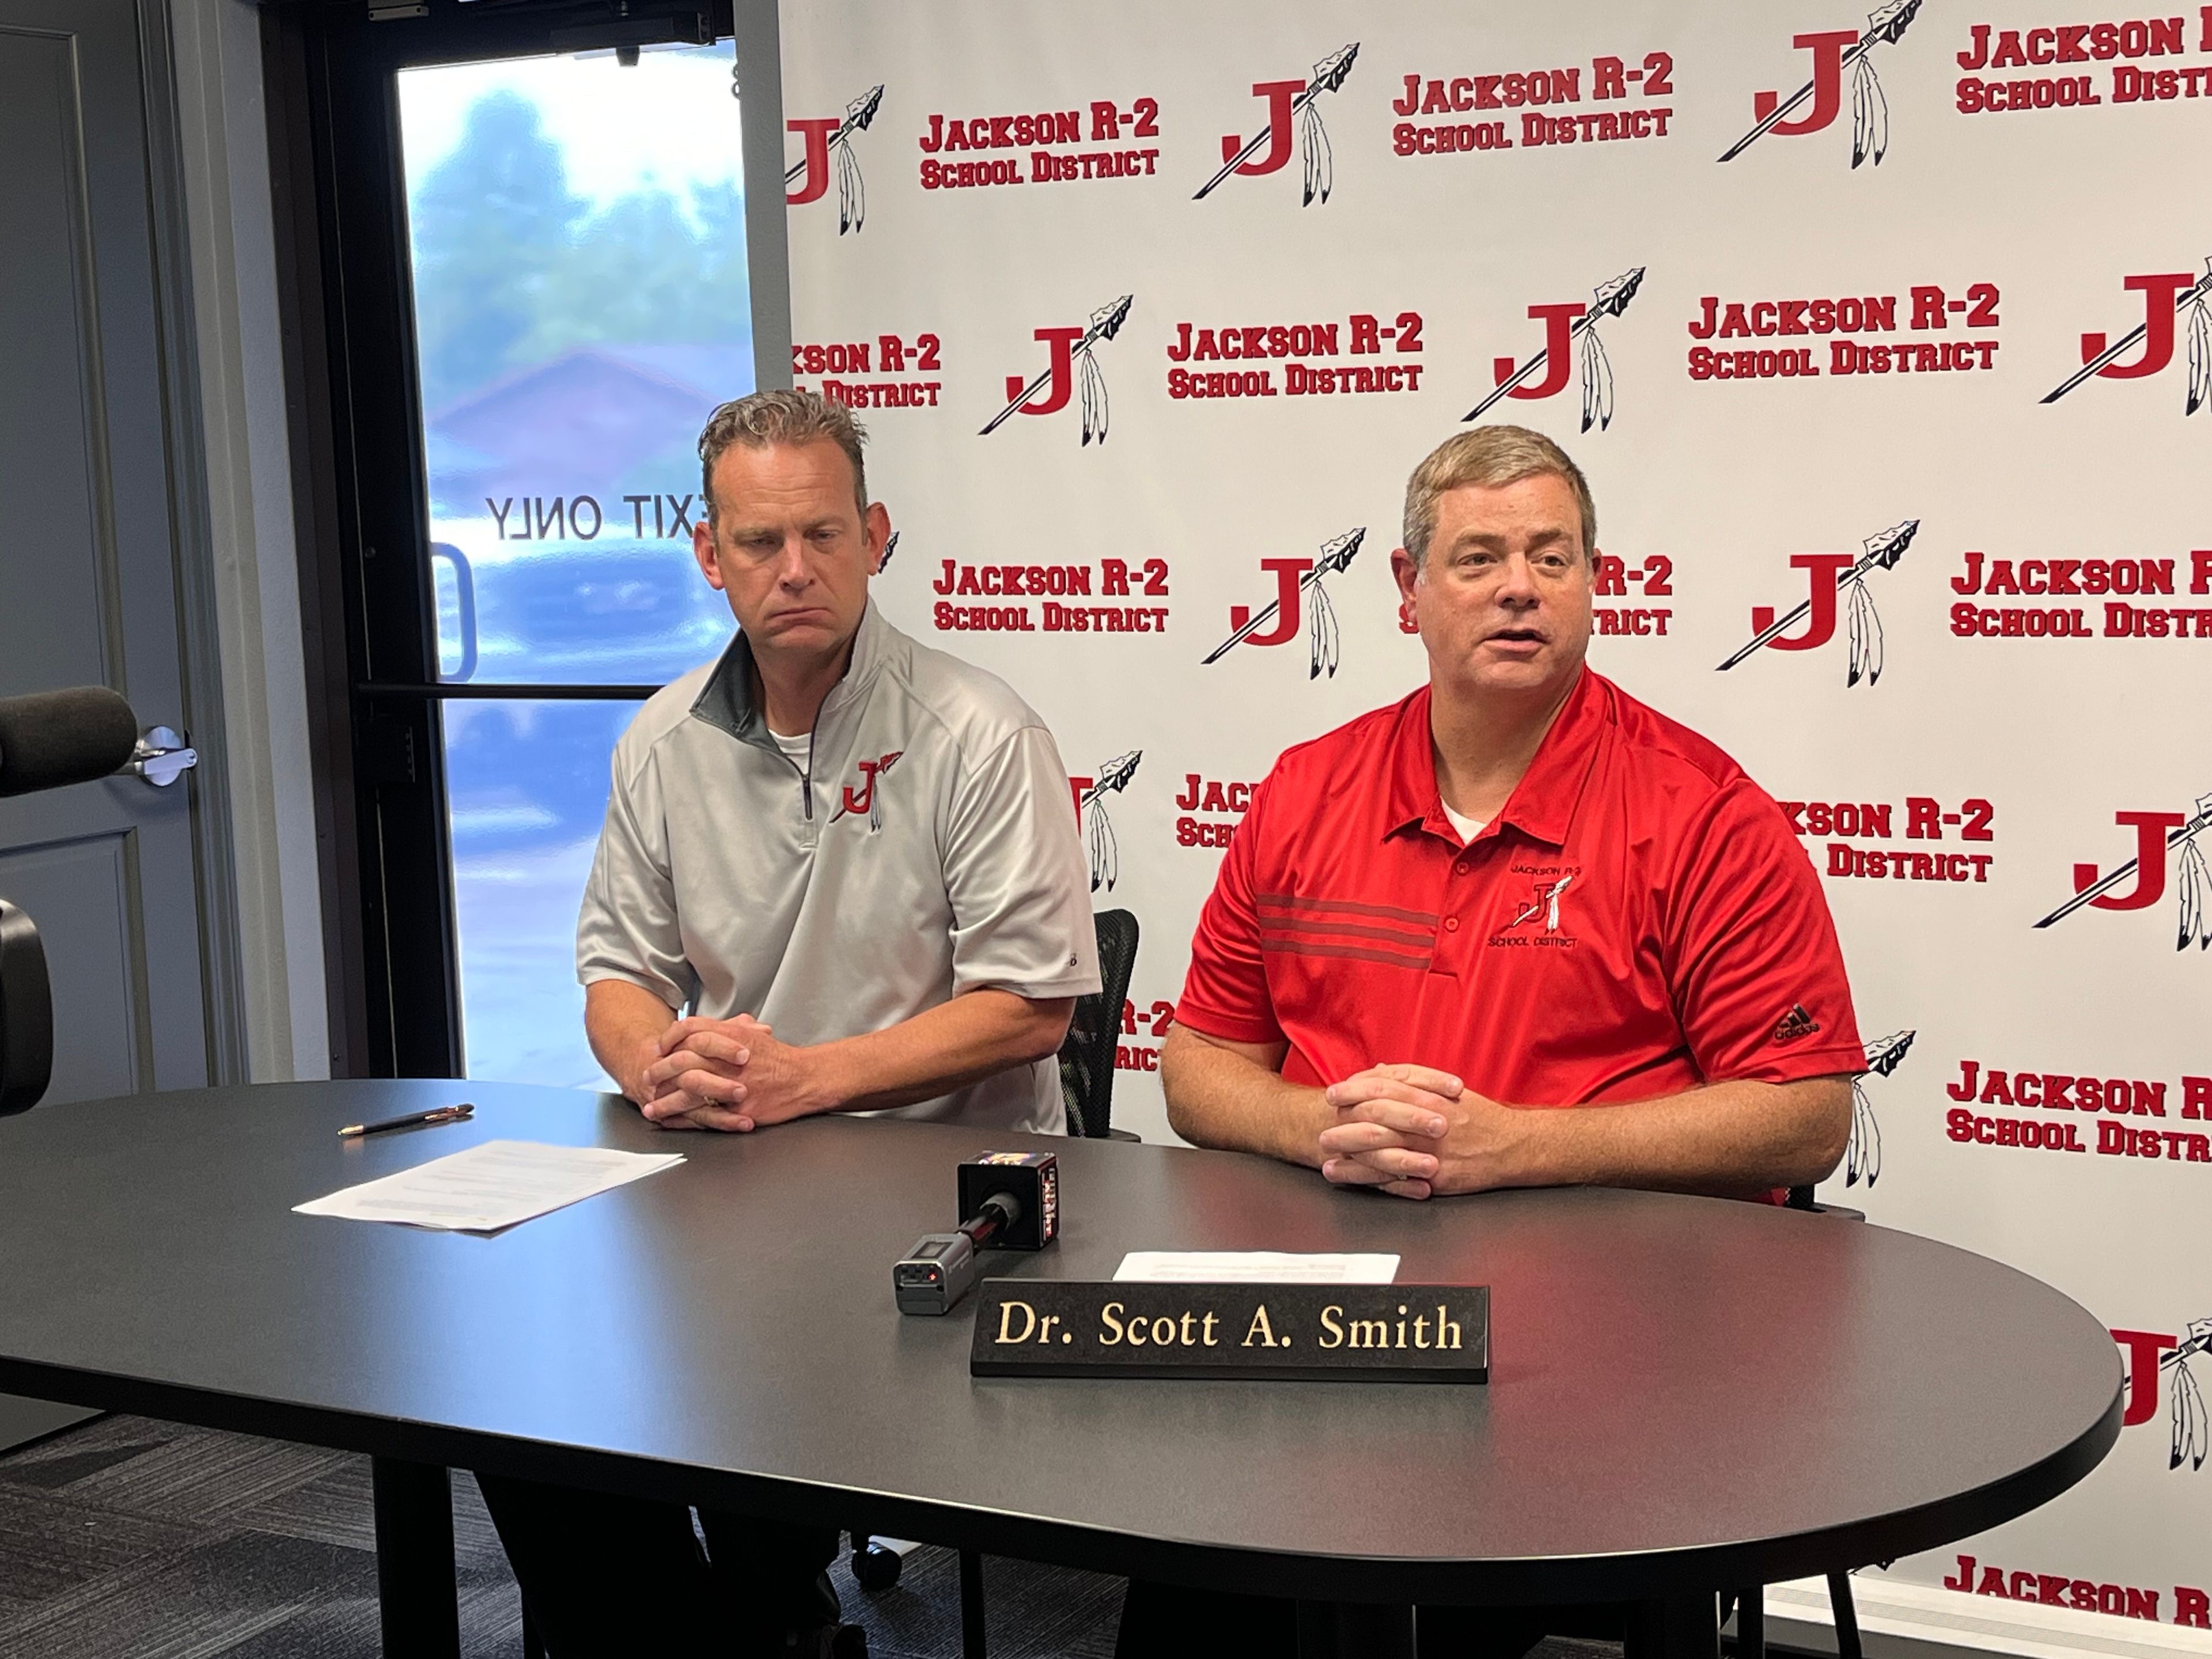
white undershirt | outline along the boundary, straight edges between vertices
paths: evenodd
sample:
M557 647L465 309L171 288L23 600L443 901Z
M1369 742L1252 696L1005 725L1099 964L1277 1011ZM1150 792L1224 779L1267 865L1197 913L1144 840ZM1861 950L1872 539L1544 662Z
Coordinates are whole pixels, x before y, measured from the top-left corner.
M1439 802L1446 817L1464 843L1470 843L1484 827L1486 821L1467 817Z
M770 728L769 733L781 751L803 772L807 769L811 757L811 732L789 736L776 732Z

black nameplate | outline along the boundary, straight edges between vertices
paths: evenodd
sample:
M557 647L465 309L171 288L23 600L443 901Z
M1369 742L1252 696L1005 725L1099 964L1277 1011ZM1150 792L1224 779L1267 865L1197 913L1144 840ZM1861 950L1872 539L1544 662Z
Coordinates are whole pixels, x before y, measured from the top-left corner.
M1111 1376L1483 1383L1488 1372L1488 1286L1430 1285L1355 1285L1107 1282L998 1279L984 1281L977 1301L970 1374L991 1376Z

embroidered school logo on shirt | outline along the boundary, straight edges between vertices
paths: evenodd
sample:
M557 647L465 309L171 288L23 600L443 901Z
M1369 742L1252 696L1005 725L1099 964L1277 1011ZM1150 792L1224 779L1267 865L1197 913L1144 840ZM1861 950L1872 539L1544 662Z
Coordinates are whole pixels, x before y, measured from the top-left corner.
M862 780L857 794L852 783L843 785L842 805L829 821L833 823L848 815L868 814L871 834L881 829L880 805L877 793L877 781L889 772L904 751L891 751L872 761L861 760L855 763Z
M1527 897L1518 902L1512 915L1490 942L1492 945L1534 944L1565 947L1579 942L1573 934L1561 933L1562 902L1581 872L1578 867L1516 865L1514 872L1532 878ZM1520 937L1511 937L1524 928L1528 933Z

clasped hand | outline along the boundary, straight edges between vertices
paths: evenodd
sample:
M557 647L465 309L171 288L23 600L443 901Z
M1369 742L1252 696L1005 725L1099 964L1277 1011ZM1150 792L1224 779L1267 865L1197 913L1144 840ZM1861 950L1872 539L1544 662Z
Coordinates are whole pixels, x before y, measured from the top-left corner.
M1374 1187L1393 1195L1415 1200L1510 1184L1509 1154L1519 1115L1469 1089L1455 1075L1408 1063L1372 1066L1328 1086L1324 1095L1336 1118L1319 1136L1322 1173L1334 1184Z
M818 1109L807 1097L805 1050L774 1039L771 1027L744 1014L726 1021L695 1017L677 1020L645 1053L635 1095L646 1118L666 1128L744 1132L786 1121Z

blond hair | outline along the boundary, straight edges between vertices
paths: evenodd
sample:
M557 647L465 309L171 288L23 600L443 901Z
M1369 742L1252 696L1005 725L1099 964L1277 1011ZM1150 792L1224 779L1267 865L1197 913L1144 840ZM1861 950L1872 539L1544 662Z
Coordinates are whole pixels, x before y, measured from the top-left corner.
M825 438L836 443L853 465L856 506L864 518L868 506L862 448L866 434L843 404L804 389L763 390L721 404L713 411L697 441L702 471L702 491L710 522L717 510L713 491L713 471L722 453L733 444L757 449L774 445L799 445Z
M1438 446L1413 471L1407 483L1401 530L1404 547L1419 568L1422 566L1436 527L1441 498L1450 490L1464 487L1501 488L1534 476L1557 476L1571 485L1578 504L1582 525L1582 550L1587 560L1595 545L1596 514L1588 482L1577 465L1553 441L1528 428L1497 425L1457 433Z

